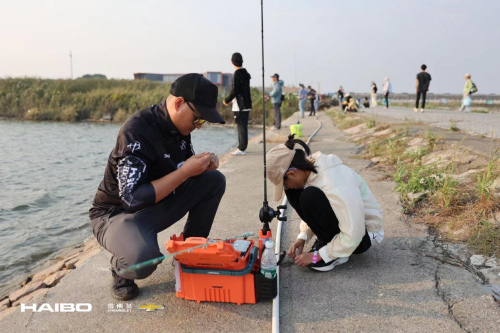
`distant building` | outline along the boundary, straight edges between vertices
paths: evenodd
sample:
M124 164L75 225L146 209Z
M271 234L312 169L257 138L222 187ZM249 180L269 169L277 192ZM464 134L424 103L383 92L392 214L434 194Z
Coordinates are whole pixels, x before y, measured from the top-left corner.
M231 90L233 74L220 72L210 71L203 74L206 78L223 90ZM164 83L172 83L178 78L185 74L170 74L148 73L134 73L134 80L146 80L159 82Z

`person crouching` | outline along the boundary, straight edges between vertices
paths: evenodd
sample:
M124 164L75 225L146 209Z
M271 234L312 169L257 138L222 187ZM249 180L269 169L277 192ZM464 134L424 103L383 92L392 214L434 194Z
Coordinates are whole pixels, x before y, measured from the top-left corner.
M333 154L326 155L320 152L312 154L308 145L290 135L286 143L274 147L267 153L267 178L275 185L273 201L279 201L284 190L290 204L301 218L299 235L288 251L288 255L293 258L298 266L310 268L317 271L330 271L336 266L347 262L351 255L364 253L374 244L380 243L384 237L382 209L363 178L353 170L344 164L340 158ZM310 251L303 253L305 244L311 239L316 234L316 239Z

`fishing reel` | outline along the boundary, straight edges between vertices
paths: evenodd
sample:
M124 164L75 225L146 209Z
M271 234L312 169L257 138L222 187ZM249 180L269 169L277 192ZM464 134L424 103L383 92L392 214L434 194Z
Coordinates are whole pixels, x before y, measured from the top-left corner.
M268 205L267 201L265 201L262 208L260 209L259 216L260 221L264 224L262 230L262 231L265 235L269 230L270 232L269 223L275 218L276 218L280 221L287 221L287 217L285 216L280 216L281 214L287 207L286 205L282 205L278 206L276 210L275 210Z

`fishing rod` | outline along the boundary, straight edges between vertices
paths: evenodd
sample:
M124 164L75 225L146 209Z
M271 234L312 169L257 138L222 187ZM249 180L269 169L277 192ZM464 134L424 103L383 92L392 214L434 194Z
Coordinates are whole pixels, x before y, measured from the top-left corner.
M191 251L198 248L205 248L210 245L231 240L238 238L242 238L246 239L250 236L254 235L254 232L246 232L240 235L218 240L214 240L213 242L199 245L186 249L173 253L172 253L140 263L132 265L122 270L125 272L132 271L147 267L154 265L157 265L167 258L176 256L176 255Z
M269 238L265 236L267 235L271 238L269 224L275 217L282 221L287 221L285 216L280 217L280 210L286 209L286 206L278 206L276 211L269 206L267 198L267 183L266 174L267 170L266 157L267 150L266 149L266 112L265 89L265 69L264 46L264 21L263 0L261 0L261 39L262 61L262 90L263 112L263 168L264 190L263 205L259 213L259 219L264 224L260 234L260 238Z

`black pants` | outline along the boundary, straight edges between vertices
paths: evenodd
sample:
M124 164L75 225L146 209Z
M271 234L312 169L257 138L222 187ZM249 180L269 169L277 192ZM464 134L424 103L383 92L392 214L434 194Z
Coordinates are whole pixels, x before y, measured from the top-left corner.
M310 99L311 109L310 116L315 115L316 112L314 103L314 99Z
M418 91L416 97L416 106L415 106L418 110L419 106L420 96L422 96L422 104L421 108L424 109L425 109L426 95L427 92L425 91Z
M384 95L386 106L388 109L389 107L389 92L385 93Z
M274 125L276 129L280 129L281 127L281 103L275 103L273 104L274 112Z
M113 207L108 214L92 220L93 232L99 243L112 254L111 265L117 271L138 263L153 259L163 255L159 249L157 234L169 227L189 213L188 218L183 230L184 239L195 236L204 237L208 236L221 199L225 191L226 182L223 174L218 171L207 171L196 177L190 178L182 184L171 194L157 204L134 213L127 213L118 206ZM135 271L125 272L119 272L121 277L129 279L143 279L155 272L156 266L150 266Z
M336 235L340 233L339 222L334 212L328 199L323 191L315 187L308 187L302 190L294 190L290 189L285 191L288 200L299 216L311 229L319 240L324 243L329 243ZM368 250L371 246L371 240L365 228L365 235L359 245L353 253L360 254Z
M248 143L248 127L249 111L236 111L235 113L234 111L235 122L237 126L238 134L238 141L239 143L238 148L240 151L244 151L247 149Z

